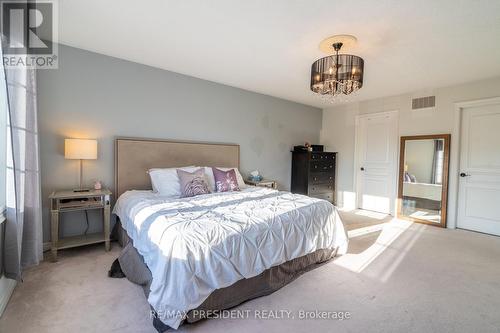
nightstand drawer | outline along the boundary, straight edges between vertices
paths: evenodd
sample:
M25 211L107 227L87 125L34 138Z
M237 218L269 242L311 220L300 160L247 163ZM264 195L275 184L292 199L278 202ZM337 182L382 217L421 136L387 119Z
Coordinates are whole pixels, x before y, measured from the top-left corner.
M261 187L276 189L277 189L277 182L273 180L263 180L259 181L245 180L245 184L247 185Z
M71 211L78 210L93 209L97 209L104 208L105 202L103 197L87 197L89 198L75 199L59 199L56 204L58 207L59 211Z

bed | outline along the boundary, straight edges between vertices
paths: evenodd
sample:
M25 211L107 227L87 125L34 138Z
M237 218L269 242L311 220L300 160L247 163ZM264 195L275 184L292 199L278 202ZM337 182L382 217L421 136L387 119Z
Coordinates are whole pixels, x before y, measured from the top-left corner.
M269 294L289 283L299 275L347 251L348 240L336 208L327 201L266 188L250 187L235 192L213 193L187 198L166 197L152 191L146 170L157 167L178 167L190 165L239 167L239 146L223 144L185 143L157 140L131 139L117 139L115 145L116 192L119 196L114 211L120 223L118 227L121 241L124 247L119 259L123 270L130 280L143 286L154 315L153 324L160 332L171 327L175 329L184 322L193 322L203 318L205 312L200 310L221 310L235 306L249 299Z
M410 206L410 209L415 209L415 207L431 210L441 210L442 184L433 184L409 182L403 182L403 207L406 211L406 206Z
M403 196L407 197L420 198L435 201L441 201L442 189L442 184L415 183L409 182L404 182L403 187Z

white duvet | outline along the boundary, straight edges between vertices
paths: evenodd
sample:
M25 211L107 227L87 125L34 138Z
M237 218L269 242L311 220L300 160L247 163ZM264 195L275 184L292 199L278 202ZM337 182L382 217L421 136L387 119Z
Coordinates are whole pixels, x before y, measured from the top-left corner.
M120 196L114 209L137 250L143 257L152 274L152 281L148 301L157 312L164 323L177 329L186 312L199 306L214 290L229 286L241 279L255 276L269 268L320 249L337 248L340 255L346 253L348 240L341 220L334 206L326 201L260 187L252 187L239 192L215 193L188 198L176 199L163 197L149 191L129 191Z

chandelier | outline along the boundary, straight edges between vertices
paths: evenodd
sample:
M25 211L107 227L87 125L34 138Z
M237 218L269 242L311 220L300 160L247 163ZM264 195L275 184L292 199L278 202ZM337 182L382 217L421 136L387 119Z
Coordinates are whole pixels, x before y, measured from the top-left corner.
M360 57L353 55L339 53L344 43L354 44L356 40L355 37L347 35L338 35L325 39L320 45L320 49L327 52L332 49L336 54L319 59L312 64L310 88L313 92L325 96L335 97L341 95L348 95L360 89L363 84L363 80L364 60Z

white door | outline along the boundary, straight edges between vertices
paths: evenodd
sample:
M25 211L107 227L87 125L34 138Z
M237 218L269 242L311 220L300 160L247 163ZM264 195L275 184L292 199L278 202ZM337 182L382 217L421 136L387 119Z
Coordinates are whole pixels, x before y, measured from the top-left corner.
M496 104L462 108L462 130L461 135L458 215L457 227L491 234L500 235L500 101Z
M357 120L357 139L356 144L357 160L356 171L358 208L391 214L395 212L396 183L397 179L397 165L396 161L397 157L398 133L398 112L388 112L384 113L359 116Z

